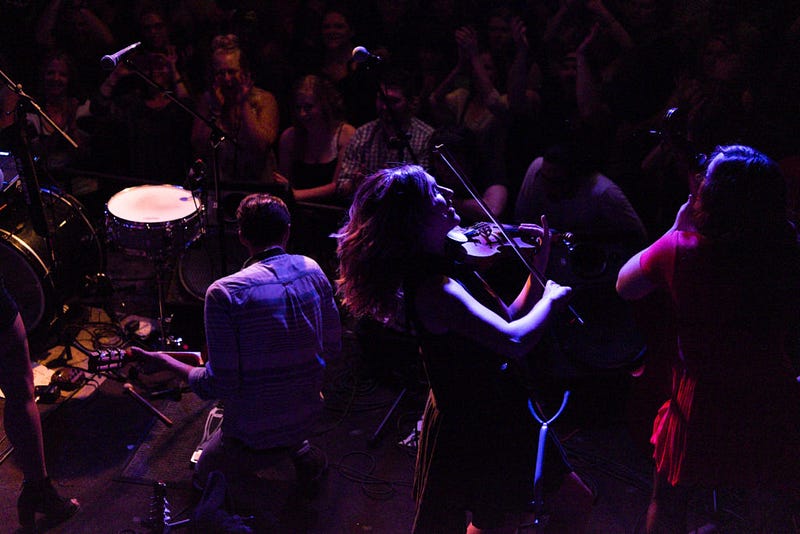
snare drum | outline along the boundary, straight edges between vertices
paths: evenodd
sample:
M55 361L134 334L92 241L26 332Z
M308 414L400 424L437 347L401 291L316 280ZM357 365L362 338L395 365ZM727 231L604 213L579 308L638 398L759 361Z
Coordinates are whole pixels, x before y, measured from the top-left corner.
M202 215L203 209L200 199L191 192L175 185L145 185L125 189L112 196L106 206L106 226L110 242L118 247L125 253L133 255L154 258L175 254L186 248L203 233Z

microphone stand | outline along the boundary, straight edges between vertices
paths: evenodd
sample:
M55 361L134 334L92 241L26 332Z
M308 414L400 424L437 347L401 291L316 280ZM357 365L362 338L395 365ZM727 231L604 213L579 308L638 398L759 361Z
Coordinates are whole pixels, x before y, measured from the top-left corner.
M4 72L0 68L0 77L13 93L17 94L18 100L15 111L15 120L11 130L10 138L14 155L23 186L25 201L28 207L32 225L35 233L43 238L55 273L60 271L60 262L56 255L55 245L44 210L39 181L25 125L25 111L26 107L33 110L56 132L74 148L78 148L78 144L61 128L52 119L33 98L24 91L22 84L15 82Z
M54 254L50 233L45 216L40 190L40 186L25 126L25 106L31 108L55 131L60 135L74 148L78 148L78 144L62 129L49 116L35 100L23 90L22 84L14 82L7 74L0 69L0 76L11 91L15 93L19 99L15 111L15 121L11 135L16 161L21 175L25 193L25 199L29 209L33 227L36 233L47 241L51 255Z
M519 259L527 269L536 279L543 288L546 283L546 279L543 274L536 269L523 255L520 249L514 241L510 239L502 225L496 219L473 184L466 176L457 165L448 150L443 143L434 147L434 151L440 158L443 162L460 181L472 198L476 201L490 221L494 224L500 234L514 251ZM574 308L568 304L568 309L572 314L575 321L581 325L584 325L584 321Z
M210 142L212 158L212 174L214 194L214 206L215 216L218 227L219 249L220 255L221 275L225 276L227 268L226 249L224 236L224 220L220 206L220 183L219 148L222 142L226 141L238 147L237 141L230 138L226 132L218 126L215 119L203 116L176 97L173 92L163 87L139 69L131 58L125 58L121 61L149 85L157 90L180 108L207 126L210 130Z

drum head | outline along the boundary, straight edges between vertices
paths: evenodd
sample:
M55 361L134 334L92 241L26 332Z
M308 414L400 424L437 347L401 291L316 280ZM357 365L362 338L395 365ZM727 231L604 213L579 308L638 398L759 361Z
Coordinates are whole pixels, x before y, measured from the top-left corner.
M112 196L107 205L108 212L119 219L136 223L164 223L183 219L197 212L200 206L200 200L191 193L178 186L168 185L145 185L125 189Z

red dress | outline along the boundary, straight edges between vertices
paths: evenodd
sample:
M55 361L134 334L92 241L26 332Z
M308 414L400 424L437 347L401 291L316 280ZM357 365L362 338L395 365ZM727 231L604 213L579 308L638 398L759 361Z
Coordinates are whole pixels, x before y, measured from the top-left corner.
M674 367L671 399L662 406L656 417L651 441L655 447L654 457L658 471L666 475L671 484L741 487L798 488L800 478L800 388L787 353L786 342L789 335L797 336L796 323L792 322L798 313L796 255L778 247L717 246L699 234L688 232L673 232L659 239L642 255L640 265L649 278L669 290L677 321L679 357Z

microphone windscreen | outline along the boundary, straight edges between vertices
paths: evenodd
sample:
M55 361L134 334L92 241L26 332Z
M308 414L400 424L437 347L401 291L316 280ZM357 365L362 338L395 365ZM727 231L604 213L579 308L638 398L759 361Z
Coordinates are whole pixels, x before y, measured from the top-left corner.
M371 57L371 55L365 47L361 46L358 46L353 49L352 53L352 57L355 62L359 63L365 61Z

